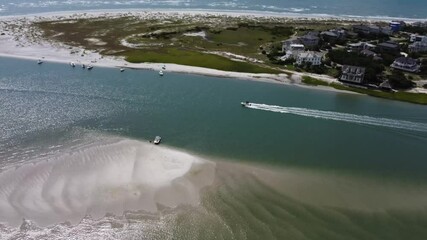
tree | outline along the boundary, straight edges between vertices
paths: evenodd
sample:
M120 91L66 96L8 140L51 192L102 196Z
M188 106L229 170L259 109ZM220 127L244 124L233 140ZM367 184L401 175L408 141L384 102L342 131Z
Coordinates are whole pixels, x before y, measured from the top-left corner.
M411 88L415 86L415 83L407 79L405 75L400 71L394 70L390 76L388 76L388 79L391 85L394 89L407 89Z

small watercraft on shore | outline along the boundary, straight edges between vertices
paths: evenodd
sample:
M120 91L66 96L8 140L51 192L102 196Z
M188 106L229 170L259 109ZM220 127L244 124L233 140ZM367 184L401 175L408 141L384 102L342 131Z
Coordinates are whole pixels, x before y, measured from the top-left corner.
M153 141L154 144L158 145L161 141L161 137L160 136L156 136L154 140Z

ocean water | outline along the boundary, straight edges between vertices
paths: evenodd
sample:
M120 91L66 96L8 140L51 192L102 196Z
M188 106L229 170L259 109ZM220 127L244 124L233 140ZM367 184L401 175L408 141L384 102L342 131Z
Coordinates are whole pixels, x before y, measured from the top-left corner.
M95 10L102 9L190 9L206 9L240 11L254 11L284 13L317 14L321 14L337 16L362 16L406 18L424 19L427 18L427 0L362 0L358 1L346 0L325 0L321 1L317 0L286 0L282 1L270 0L261 1L249 0L238 0L226 1L216 0L212 1L202 0L118 0L111 1L107 0L36 0L0 0L0 15L32 14L44 12L61 11Z
M370 97L243 80L218 78L166 72L162 78L155 71L129 70L121 73L118 69L96 67L91 71L63 64L47 62L39 65L34 61L0 58L0 239L268 239L425 239L427 235L427 161L427 112L425 106L384 100ZM163 137L162 145L155 146L148 142L158 135ZM240 101L255 102L248 108L240 107Z

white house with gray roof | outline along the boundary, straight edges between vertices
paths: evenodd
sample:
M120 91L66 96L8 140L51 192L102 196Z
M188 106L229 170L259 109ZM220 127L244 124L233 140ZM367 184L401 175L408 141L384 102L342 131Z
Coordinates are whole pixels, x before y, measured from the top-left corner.
M321 65L323 57L323 53L319 52L311 51L307 51L303 52L300 52L296 57L296 64L300 65L304 63L311 63L311 65L316 66Z
M395 60L391 65L391 67L397 69L409 72L419 72L420 68L420 66L416 60L409 57L400 57L396 59Z

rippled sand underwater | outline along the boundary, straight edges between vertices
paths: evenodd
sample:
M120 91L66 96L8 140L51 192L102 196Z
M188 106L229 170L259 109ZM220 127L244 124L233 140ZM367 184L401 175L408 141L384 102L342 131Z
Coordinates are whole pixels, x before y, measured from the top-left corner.
M286 168L276 169L202 157L165 146L155 146L148 143L121 137L103 136L95 143L64 147L54 154L37 158L22 166L4 169L0 173L0 239L238 239L427 239L427 188L425 183L409 182L400 182L396 180L353 175L309 169Z

